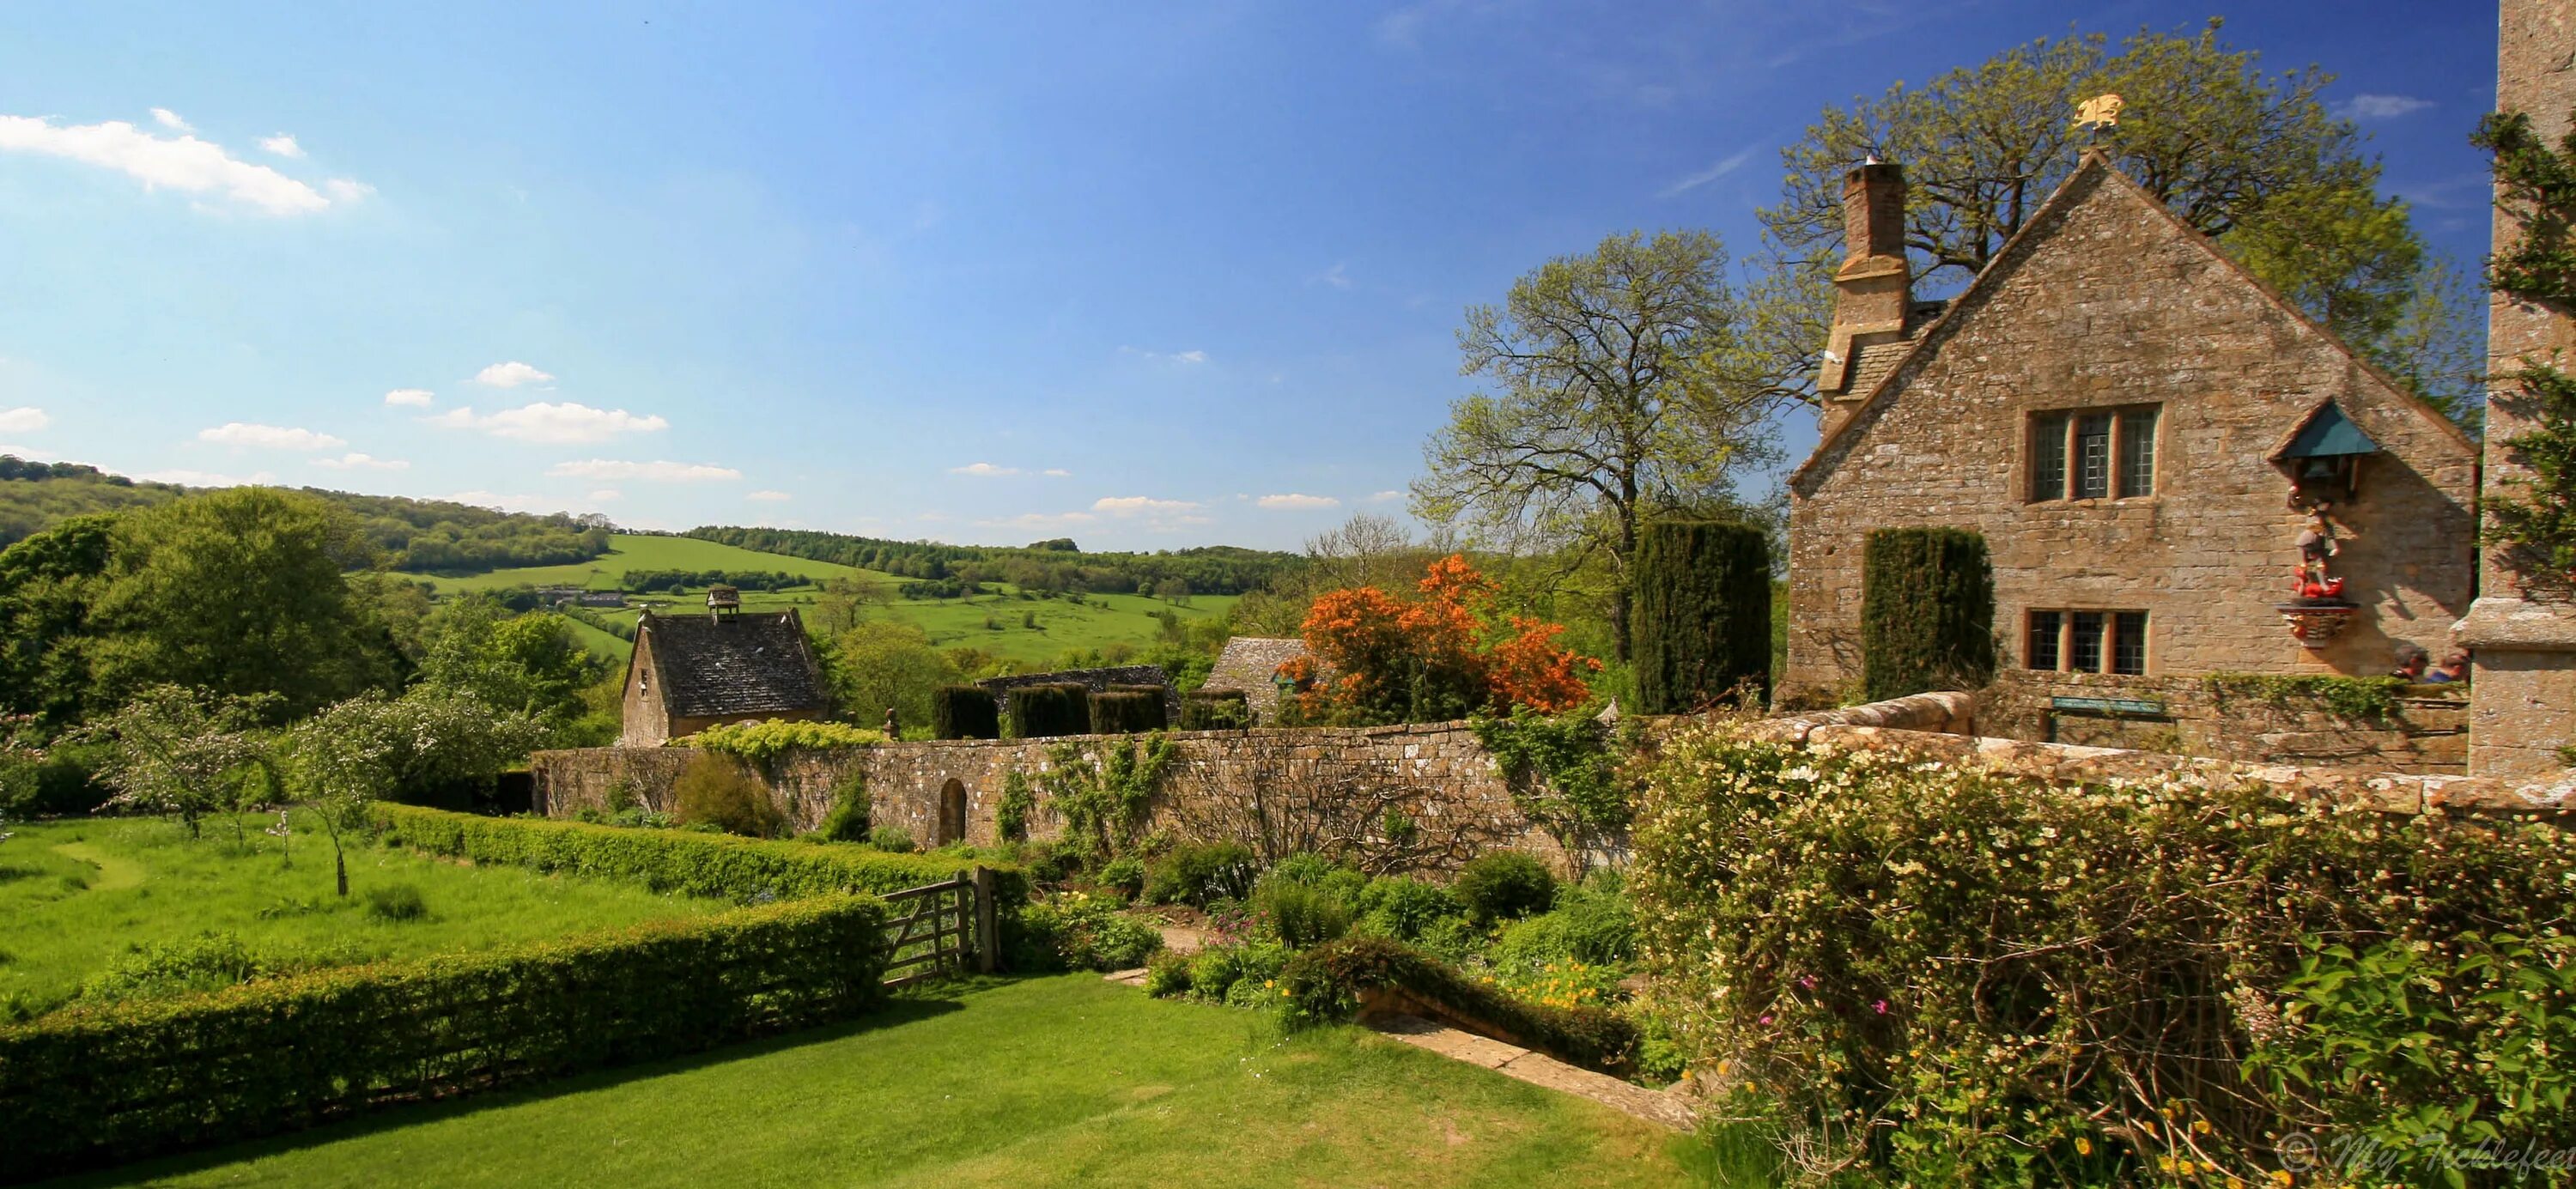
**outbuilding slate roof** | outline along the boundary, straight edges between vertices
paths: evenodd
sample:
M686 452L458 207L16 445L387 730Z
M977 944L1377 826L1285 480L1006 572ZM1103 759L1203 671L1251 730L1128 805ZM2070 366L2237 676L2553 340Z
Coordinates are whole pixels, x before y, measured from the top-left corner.
M1275 681L1278 666L1309 654L1303 640L1291 638L1233 637L1228 641L1201 688L1208 690L1240 690L1246 694L1247 703L1257 719L1267 721L1277 710L1278 693Z
M646 612L638 626L639 645L648 640L664 707L672 717L705 717L812 710L825 706L819 671L799 618L793 609L778 614L742 614L722 620L712 615L665 616Z

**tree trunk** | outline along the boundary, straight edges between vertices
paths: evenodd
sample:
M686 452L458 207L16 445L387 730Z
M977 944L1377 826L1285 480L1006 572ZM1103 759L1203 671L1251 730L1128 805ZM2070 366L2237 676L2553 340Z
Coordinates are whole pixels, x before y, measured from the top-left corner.
M349 892L349 885L346 870L344 854L340 851L335 840L335 868L337 884L337 894L345 899Z

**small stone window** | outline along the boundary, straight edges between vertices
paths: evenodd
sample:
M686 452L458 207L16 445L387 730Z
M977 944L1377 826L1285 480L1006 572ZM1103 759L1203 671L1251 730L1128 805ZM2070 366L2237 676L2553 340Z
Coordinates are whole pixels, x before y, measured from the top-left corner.
M2024 655L2027 670L2145 675L2147 667L2147 613L2143 611L2053 610L2028 611Z
M2157 407L2152 405L2099 411L2054 411L2031 416L2028 449L2030 485L2029 499L2033 502L2145 497L2155 492Z

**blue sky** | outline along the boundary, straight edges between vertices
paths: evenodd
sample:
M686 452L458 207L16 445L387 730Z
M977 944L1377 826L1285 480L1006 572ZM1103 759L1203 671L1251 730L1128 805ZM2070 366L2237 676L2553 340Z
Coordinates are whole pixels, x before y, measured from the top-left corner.
M2495 8L2483 3L1817 3L1281 3L1121 5L21 5L0 9L0 449L188 482L266 481L606 514L639 527L756 523L990 544L1068 535L1091 547L1290 546L1358 510L1399 511L1425 437L1464 391L1453 334L1466 305L1495 300L1530 267L1628 228L1711 227L1743 253L1779 183L1777 152L1825 107L2073 28L2192 30L2214 12L2273 68L2323 64L2437 246L2471 262L2486 246L2480 162L2463 138L2492 100ZM1796 417L1782 428L1793 459L1814 440Z

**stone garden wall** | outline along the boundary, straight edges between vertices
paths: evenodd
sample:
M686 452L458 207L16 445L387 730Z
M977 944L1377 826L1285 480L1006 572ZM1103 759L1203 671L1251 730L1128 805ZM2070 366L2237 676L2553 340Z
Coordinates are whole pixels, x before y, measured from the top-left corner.
M2384 713L2338 714L2323 697L2309 691L2267 696L2194 677L2142 677L2006 669L1977 697L1977 732L2006 739L2135 749L2242 761L2418 774L2462 775L2467 770L2469 708L2466 686L2418 685L2408 687Z

